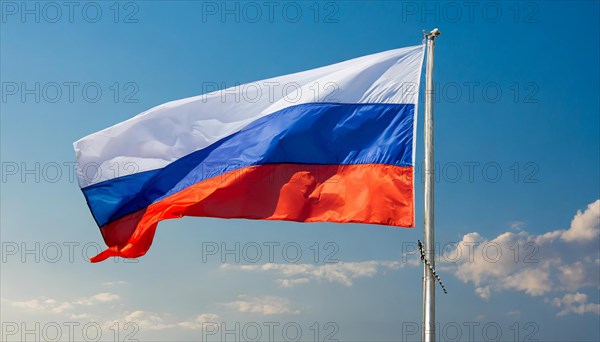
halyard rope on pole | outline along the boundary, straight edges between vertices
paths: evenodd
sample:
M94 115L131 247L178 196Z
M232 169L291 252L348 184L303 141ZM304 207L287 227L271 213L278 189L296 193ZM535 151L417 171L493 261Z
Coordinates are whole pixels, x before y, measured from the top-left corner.
M420 255L421 260L423 261L432 272L432 273L440 285L444 293L447 294L447 291L443 283L440 278L437 274L435 270L431 265L429 261L425 258L425 254L423 248L422 242L418 239L418 244Z

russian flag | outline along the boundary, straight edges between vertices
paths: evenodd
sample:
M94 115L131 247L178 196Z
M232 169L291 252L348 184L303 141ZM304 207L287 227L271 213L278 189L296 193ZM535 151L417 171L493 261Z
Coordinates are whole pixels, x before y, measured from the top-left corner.
M90 259L95 263L112 256L134 258L144 255L150 248L158 222L167 219L194 216L314 222L363 223L408 227L414 227L414 167L416 118L419 88L424 52L424 44L382 52L315 69L255 82L167 103L148 110L128 120L88 136L74 143L77 159L77 174L80 186L108 249Z

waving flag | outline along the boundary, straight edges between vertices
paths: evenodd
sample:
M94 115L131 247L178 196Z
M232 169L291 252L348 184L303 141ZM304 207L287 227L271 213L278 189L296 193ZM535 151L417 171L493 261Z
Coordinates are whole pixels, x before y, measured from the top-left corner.
M81 188L108 248L90 260L97 262L113 256L132 258L144 255L150 247L158 221L185 216L195 216L316 222L363 223L410 227L414 226L414 204L413 175L416 116L424 46L414 46L374 54L311 70L242 85L160 105L119 124L90 135L74 143L77 157L77 174Z

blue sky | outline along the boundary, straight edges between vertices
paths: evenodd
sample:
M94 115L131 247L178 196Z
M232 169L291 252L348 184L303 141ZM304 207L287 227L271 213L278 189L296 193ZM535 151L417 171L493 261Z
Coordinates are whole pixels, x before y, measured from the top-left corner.
M141 340L220 340L223 327L241 326L237 334L252 338L257 327L266 341L272 321L275 339L292 339L298 329L304 341L324 340L328 334L340 340L418 340L421 316L421 267L411 250L422 236L422 181L417 177L416 215L418 224L414 230L365 225L307 224L201 218L188 218L160 223L151 252L136 262L112 260L92 265L83 258L104 244L71 173L75 158L71 142L162 103L203 93L214 82L228 86L313 68L376 52L421 43L423 29L441 28L442 34L436 44L436 160L440 163L436 194L436 238L446 256L437 265L450 294L438 292L437 313L442 340L549 340L594 341L600 339L600 251L599 3L590 1L448 3L400 1L280 2L214 2L174 1L57 3L1 1L0 18L1 143L2 339L24 340L23 330L40 326L39 337L68 339L70 321L77 340L93 340L95 328L102 332L102 340L123 340L128 333ZM222 252L222 246L234 250L239 243L240 262ZM262 255L256 263L250 262L257 244ZM416 160L422 160L422 145L419 138ZM213 336L209 321L221 324ZM219 246L217 254L207 255L208 247ZM269 245L273 245L274 259L268 260ZM294 247L303 255L294 263Z

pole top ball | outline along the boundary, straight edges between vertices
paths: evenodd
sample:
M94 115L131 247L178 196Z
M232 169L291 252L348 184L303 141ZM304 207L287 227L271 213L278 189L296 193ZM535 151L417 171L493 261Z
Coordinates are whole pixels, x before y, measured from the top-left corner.
M432 38L439 36L441 33L439 29L437 28L433 29L429 34L426 35L429 37L434 37Z

